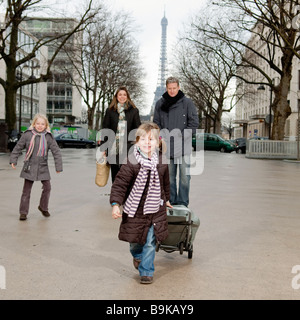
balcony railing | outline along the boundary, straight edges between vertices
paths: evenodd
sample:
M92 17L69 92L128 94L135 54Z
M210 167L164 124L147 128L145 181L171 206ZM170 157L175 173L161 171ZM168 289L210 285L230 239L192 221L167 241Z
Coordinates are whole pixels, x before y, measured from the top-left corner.
M255 114L248 117L252 120L256 120L265 119L266 118L266 114Z
M47 98L48 101L72 101L72 96L62 96L52 95L48 95Z
M68 109L51 109L47 108L47 114L72 114L72 110Z

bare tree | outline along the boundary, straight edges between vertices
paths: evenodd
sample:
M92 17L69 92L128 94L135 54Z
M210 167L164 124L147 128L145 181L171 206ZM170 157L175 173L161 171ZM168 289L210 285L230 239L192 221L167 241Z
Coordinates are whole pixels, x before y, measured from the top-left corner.
M112 99L117 87L122 86L127 86L132 98L138 103L140 110L143 104L142 99L144 93L141 81L143 74L140 62L138 48L132 36L132 21L129 15L125 13L110 14L107 10L103 10L84 32L84 44L78 51L78 55L74 52L68 51L71 59L81 81L73 81L73 84L77 86L88 109L88 128L98 130L101 126L101 122L106 108Z
M207 11L200 15L197 15L187 27L187 29L181 37L179 48L176 53L177 55L177 69L183 81L185 91L195 102L199 110L199 114L203 113L206 118L205 130L209 132L213 121L214 132L221 133L221 120L223 112L230 112L233 107L232 90L229 90L235 73L235 66L233 57L233 53L222 41L208 37L202 30L205 25Z
M224 129L228 132L229 138L230 139L231 139L234 132L234 116L230 113L223 117L222 121L222 125L223 129Z
M242 79L243 81L257 85L262 84L269 86L274 93L274 99L271 105L274 115L274 119L272 135L272 139L283 140L285 124L286 120L292 112L288 102L288 96L292 74L292 67L294 58L300 58L299 48L299 30L295 26L298 20L299 0L223 0L221 1L214 1L213 6L218 6L222 10L227 7L227 15L232 27L229 29L220 23L217 25L208 24L200 29L211 38L220 39L236 53L236 62L238 69L243 70L243 73L236 73L236 76ZM259 42L263 46L258 46L252 45ZM274 78L278 78L279 82L275 83ZM276 63L279 55L280 63ZM254 77L255 73L259 76Z
M39 38L29 43L20 43L18 37L18 33L21 28L23 23L30 13L38 9L42 4L42 0L7 0L6 5L6 10L5 19L2 23L0 31L0 58L5 62L6 70L6 78L0 78L0 83L4 89L5 93L5 107L6 121L9 130L13 130L16 123L16 96L17 90L21 87L29 84L47 81L51 76L51 68L56 57L64 45L76 34L82 31L88 24L95 15L98 9L93 9L92 4L93 0L89 0L86 8L78 19L74 20L74 24L71 29L50 36ZM38 78L18 79L17 74L17 70L35 58L42 46L52 46L56 48L48 62L48 64L43 73Z

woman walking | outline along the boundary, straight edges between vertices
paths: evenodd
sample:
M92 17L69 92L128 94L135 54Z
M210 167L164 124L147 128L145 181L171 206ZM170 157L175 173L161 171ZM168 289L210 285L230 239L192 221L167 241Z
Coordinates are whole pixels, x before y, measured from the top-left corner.
M100 142L100 149L102 152L102 156L107 156L107 159L111 167L111 174L112 182L114 182L116 176L122 164L126 158L129 150L132 144L129 140L129 135L131 131L137 129L141 123L139 113L139 111L131 99L128 91L126 87L122 86L117 89L117 90L111 103L105 114L103 122L102 129L109 129L113 131L115 135L113 141L109 141L109 146L108 150L102 150L101 145L108 141L107 137L102 138Z

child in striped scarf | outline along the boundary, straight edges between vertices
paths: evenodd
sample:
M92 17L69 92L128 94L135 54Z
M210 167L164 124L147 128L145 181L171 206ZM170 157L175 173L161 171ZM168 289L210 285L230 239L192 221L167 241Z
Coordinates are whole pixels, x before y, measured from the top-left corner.
M153 280L155 251L156 247L156 242L164 240L168 234L168 230L166 210L166 206L171 207L169 200L169 174L167 162L162 161L162 154L159 150L163 143L159 136L159 127L153 123L144 123L138 129L136 133L136 142L126 164L123 164L112 186L110 200L112 207L112 217L115 219L122 217L119 235L119 239L130 243L130 251L133 257L134 268L138 269L141 277L140 283L145 284L150 284ZM121 214L120 205L123 205L123 214Z
M13 169L16 169L17 161L24 147L26 151L23 168L20 176L25 179L20 204L20 220L26 220L28 215L31 191L34 181L42 181L43 189L38 210L46 217L50 216L48 209L49 198L51 189L49 168L48 167L48 150L50 149L53 155L57 173L62 172L62 160L60 150L53 136L52 136L47 118L41 114L37 114L34 118L31 126L24 132L11 154L10 159L10 163Z

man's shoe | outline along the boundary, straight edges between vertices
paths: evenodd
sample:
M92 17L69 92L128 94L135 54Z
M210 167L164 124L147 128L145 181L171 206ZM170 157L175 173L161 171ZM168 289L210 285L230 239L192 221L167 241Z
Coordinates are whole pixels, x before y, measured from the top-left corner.
M23 220L21 221L27 220L27 215L25 214L20 214L19 220Z
M138 270L139 265L141 261L134 258L133 259L133 264L136 270L137 268Z
M143 284L151 284L153 281L153 277L149 276L142 276L141 279L140 283Z
M50 213L47 211L42 210L40 206L38 206L38 208L42 214L42 215L46 217L50 217Z

